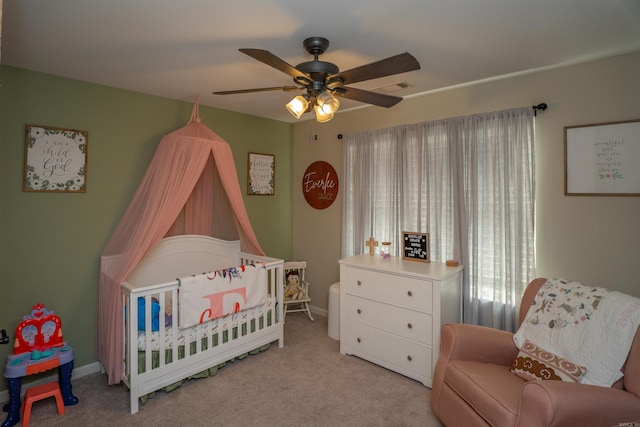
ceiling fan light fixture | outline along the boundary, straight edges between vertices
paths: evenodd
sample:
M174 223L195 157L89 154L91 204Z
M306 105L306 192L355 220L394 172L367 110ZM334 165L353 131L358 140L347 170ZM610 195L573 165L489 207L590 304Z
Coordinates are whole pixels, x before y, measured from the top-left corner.
M317 96L316 101L317 103L325 114L329 114L333 115L338 109L340 105L339 99L334 96L328 91L324 90Z
M261 49L239 49L242 53L292 77L297 86L265 87L260 88L213 92L214 94L225 95L281 90L285 91L306 90L304 95L297 96L285 105L288 111L298 120L307 111L315 110L317 122L325 122L330 120L340 107L339 97L368 104L389 108L401 101L402 97L345 86L360 82L408 72L420 69L420 65L416 58L407 52L343 71L336 65L319 59L319 55L323 54L329 45L329 41L322 37L310 37L304 40L303 45L309 54L313 55L313 60L300 63L294 67L269 51ZM393 89L407 88L408 84L404 82L393 86Z
M314 107L314 109L315 113L317 122L322 123L330 121L334 116L334 114L325 112L322 107L318 104L317 103Z
M308 98L302 95L299 95L294 98L288 103L286 105L287 110L297 119L298 119L307 111L309 104Z

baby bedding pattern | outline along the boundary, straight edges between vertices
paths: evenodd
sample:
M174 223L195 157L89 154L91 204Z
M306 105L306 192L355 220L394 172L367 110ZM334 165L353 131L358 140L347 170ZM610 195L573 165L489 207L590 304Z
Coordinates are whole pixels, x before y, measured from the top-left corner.
M540 289L521 326L514 336L515 345L521 350L526 340L586 370L580 382L584 383L609 387L622 377L621 369L626 359L636 332L640 323L640 299L616 291L555 278L547 281Z
M275 304L275 297L267 296L265 304L220 318L212 320L211 331L214 335L219 330L227 330L255 319L259 319L267 314ZM177 329L177 337L176 341L180 347L187 343L191 343L196 341L199 335L199 329L201 325L186 329ZM173 336L173 327L167 327L162 338L165 350L172 348ZM146 332L142 330L138 332L137 344L138 342L138 351L145 351L147 347ZM159 350L160 346L160 332L155 331L151 334L150 345L150 350Z
M186 328L263 304L266 300L267 292L264 285L266 278L266 269L265 264L259 263L254 265L246 265L180 278L179 299L179 328Z

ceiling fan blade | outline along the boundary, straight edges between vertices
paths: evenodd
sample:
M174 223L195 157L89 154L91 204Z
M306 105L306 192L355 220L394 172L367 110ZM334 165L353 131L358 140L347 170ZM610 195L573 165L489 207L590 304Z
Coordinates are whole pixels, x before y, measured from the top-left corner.
M297 69L275 55L268 51L259 49L248 49L239 49L239 51L251 57L272 67L289 75L298 81L300 79L311 82L309 76L301 72Z
M353 100L387 108L391 107L402 101L403 98L395 96L378 93L349 87L338 87L332 94Z
M283 91L287 92L296 91L304 89L305 88L294 86L284 86L280 87L269 87L249 89L236 90L224 91L215 91L211 93L218 95L224 95L239 94L259 92L272 91Z
M343 84L351 84L363 81L420 69L420 63L410 54L405 52L401 54L397 55L371 63L344 71L329 77L328 82L342 81Z

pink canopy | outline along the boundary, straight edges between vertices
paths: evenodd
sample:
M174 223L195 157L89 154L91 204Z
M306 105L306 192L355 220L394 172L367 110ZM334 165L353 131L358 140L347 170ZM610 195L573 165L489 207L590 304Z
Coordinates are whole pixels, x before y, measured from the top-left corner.
M242 196L231 149L225 141L200 122L197 99L188 125L163 137L136 193L101 256L98 296L98 356L107 372L109 384L119 383L121 379L123 352L123 306L120 289L121 284L156 242L164 237L185 234L207 235L228 240L240 240L242 250L253 254L264 255L250 224Z

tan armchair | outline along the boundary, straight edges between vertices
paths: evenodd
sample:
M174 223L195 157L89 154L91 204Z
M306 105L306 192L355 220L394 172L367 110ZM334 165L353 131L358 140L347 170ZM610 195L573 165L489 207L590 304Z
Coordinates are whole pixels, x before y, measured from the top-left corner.
M435 368L431 399L432 412L447 426L581 426L616 427L625 423L640 422L640 331L637 331L623 370L624 377L610 388L562 381L526 381L510 371L511 366L518 353L512 333L479 326L459 324L448 324L443 326L441 334L441 352ZM538 278L529 284L523 296L519 314L519 324L523 321L536 294L546 279Z

